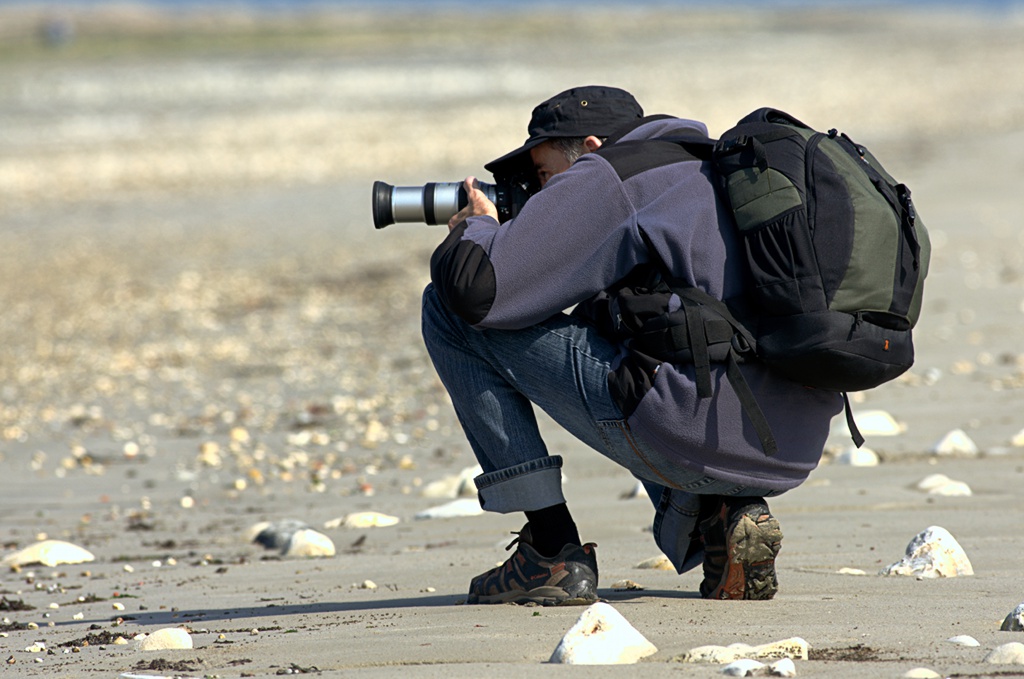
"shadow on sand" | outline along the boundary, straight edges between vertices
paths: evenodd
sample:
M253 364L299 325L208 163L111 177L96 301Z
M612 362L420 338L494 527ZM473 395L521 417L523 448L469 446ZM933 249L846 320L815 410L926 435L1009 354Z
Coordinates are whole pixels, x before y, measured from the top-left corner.
M171 626L221 620L239 620L272 617L304 616L415 608L456 606L464 605L465 596L460 594L345 602L340 601L303 604L285 604L269 603L265 605L234 608L141 611L111 618L82 621L67 622L68 625L80 625L84 622L99 624L108 623L118 617L137 625ZM691 599L700 598L698 593L663 590L620 591L601 590L601 600L613 604L639 603L648 599Z

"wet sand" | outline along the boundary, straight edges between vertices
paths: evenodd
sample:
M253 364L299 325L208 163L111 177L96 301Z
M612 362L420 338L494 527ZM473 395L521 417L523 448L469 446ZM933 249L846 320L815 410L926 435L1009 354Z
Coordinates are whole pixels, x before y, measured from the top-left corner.
M1024 426L1024 246L1018 186L1024 174L1024 81L1012 74L1024 55L1019 16L719 14L620 9L552 16L380 17L364 14L269 25L242 18L80 18L76 41L55 52L25 42L0 54L0 260L7 275L0 289L0 556L47 536L80 544L97 555L93 563L0 572L0 595L34 609L5 611L0 646L8 676L274 676L290 668L332 676L514 676L571 672L545 662L581 609L461 605L470 577L505 558L504 545L521 519L495 515L416 521L414 515L442 501L422 496L423 487L474 463L418 335L419 296L440 227L397 225L375 232L370 221L370 184L459 179L521 141L531 105L566 86L602 82L631 89L648 110L705 119L714 134L751 109L772 103L819 127L839 127L869 147L911 188L935 244L914 368L905 378L855 398L855 413L882 408L906 426L898 437L868 436L882 464L860 469L832 461L848 443L838 432L810 482L772 502L786 535L779 562L780 594L773 602L704 602L696 594L699 576L633 568L655 554L647 501L619 499L633 485L629 476L542 420L552 450L566 458L566 492L585 538L599 543L602 595L660 649L637 668L593 668L593 675L720 676L720 667L672 662L693 646L805 638L812 658L797 663L798 676L894 677L924 665L946 676L989 676L1015 668L982 663L989 649L1024 638L998 626L1019 603L1024 449L1012 441ZM915 534L934 524L948 529L968 552L975 576L935 580L878 576ZM324 559L286 559L246 540L251 525L299 518L333 539L338 554ZM195 649L146 653L110 641L176 625L191 630ZM325 522L362 510L399 516L398 526L376 529L323 528ZM934 472L969 484L971 497L932 497L914 486ZM980 448L976 455L936 455L935 442L961 428ZM612 592L611 583L628 577L646 588L637 592ZM977 638L976 649L946 642L959 633ZM41 640L54 654L24 650Z

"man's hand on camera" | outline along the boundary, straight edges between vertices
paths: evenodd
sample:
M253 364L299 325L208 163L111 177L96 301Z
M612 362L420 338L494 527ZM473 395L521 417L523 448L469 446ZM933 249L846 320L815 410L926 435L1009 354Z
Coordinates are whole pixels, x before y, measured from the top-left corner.
M498 214L496 206L488 198L484 192L477 188L477 179L471 176L465 180L465 187L468 199L467 205L454 215L448 222L449 230L452 230L455 226L471 216L478 216L487 215L498 221Z

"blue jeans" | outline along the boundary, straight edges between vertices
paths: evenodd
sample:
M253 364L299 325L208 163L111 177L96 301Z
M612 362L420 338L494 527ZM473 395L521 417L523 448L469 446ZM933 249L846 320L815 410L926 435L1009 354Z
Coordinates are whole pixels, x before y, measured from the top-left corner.
M440 378L449 393L461 425L484 473L475 479L484 510L506 513L541 509L565 502L561 487L561 456L550 456L540 434L533 408L534 403L580 441L627 469L645 485L655 509L654 535L659 548L670 558L680 573L702 563L702 555L691 542L697 520L699 495L770 496L779 491L741 486L678 467L654 469L646 460L662 458L634 435L609 391L607 377L619 352L618 346L599 335L593 325L562 313L538 324L518 330L475 329L450 312L439 299L431 284L423 294L422 330L425 344Z

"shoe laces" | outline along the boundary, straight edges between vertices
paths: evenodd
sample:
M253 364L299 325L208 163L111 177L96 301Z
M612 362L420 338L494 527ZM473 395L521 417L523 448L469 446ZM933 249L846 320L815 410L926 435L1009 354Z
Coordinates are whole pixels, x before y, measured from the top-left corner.
M521 542L532 545L532 534L528 523L522 527L520 531L510 531L510 534L517 536L506 546L505 550L508 551Z

